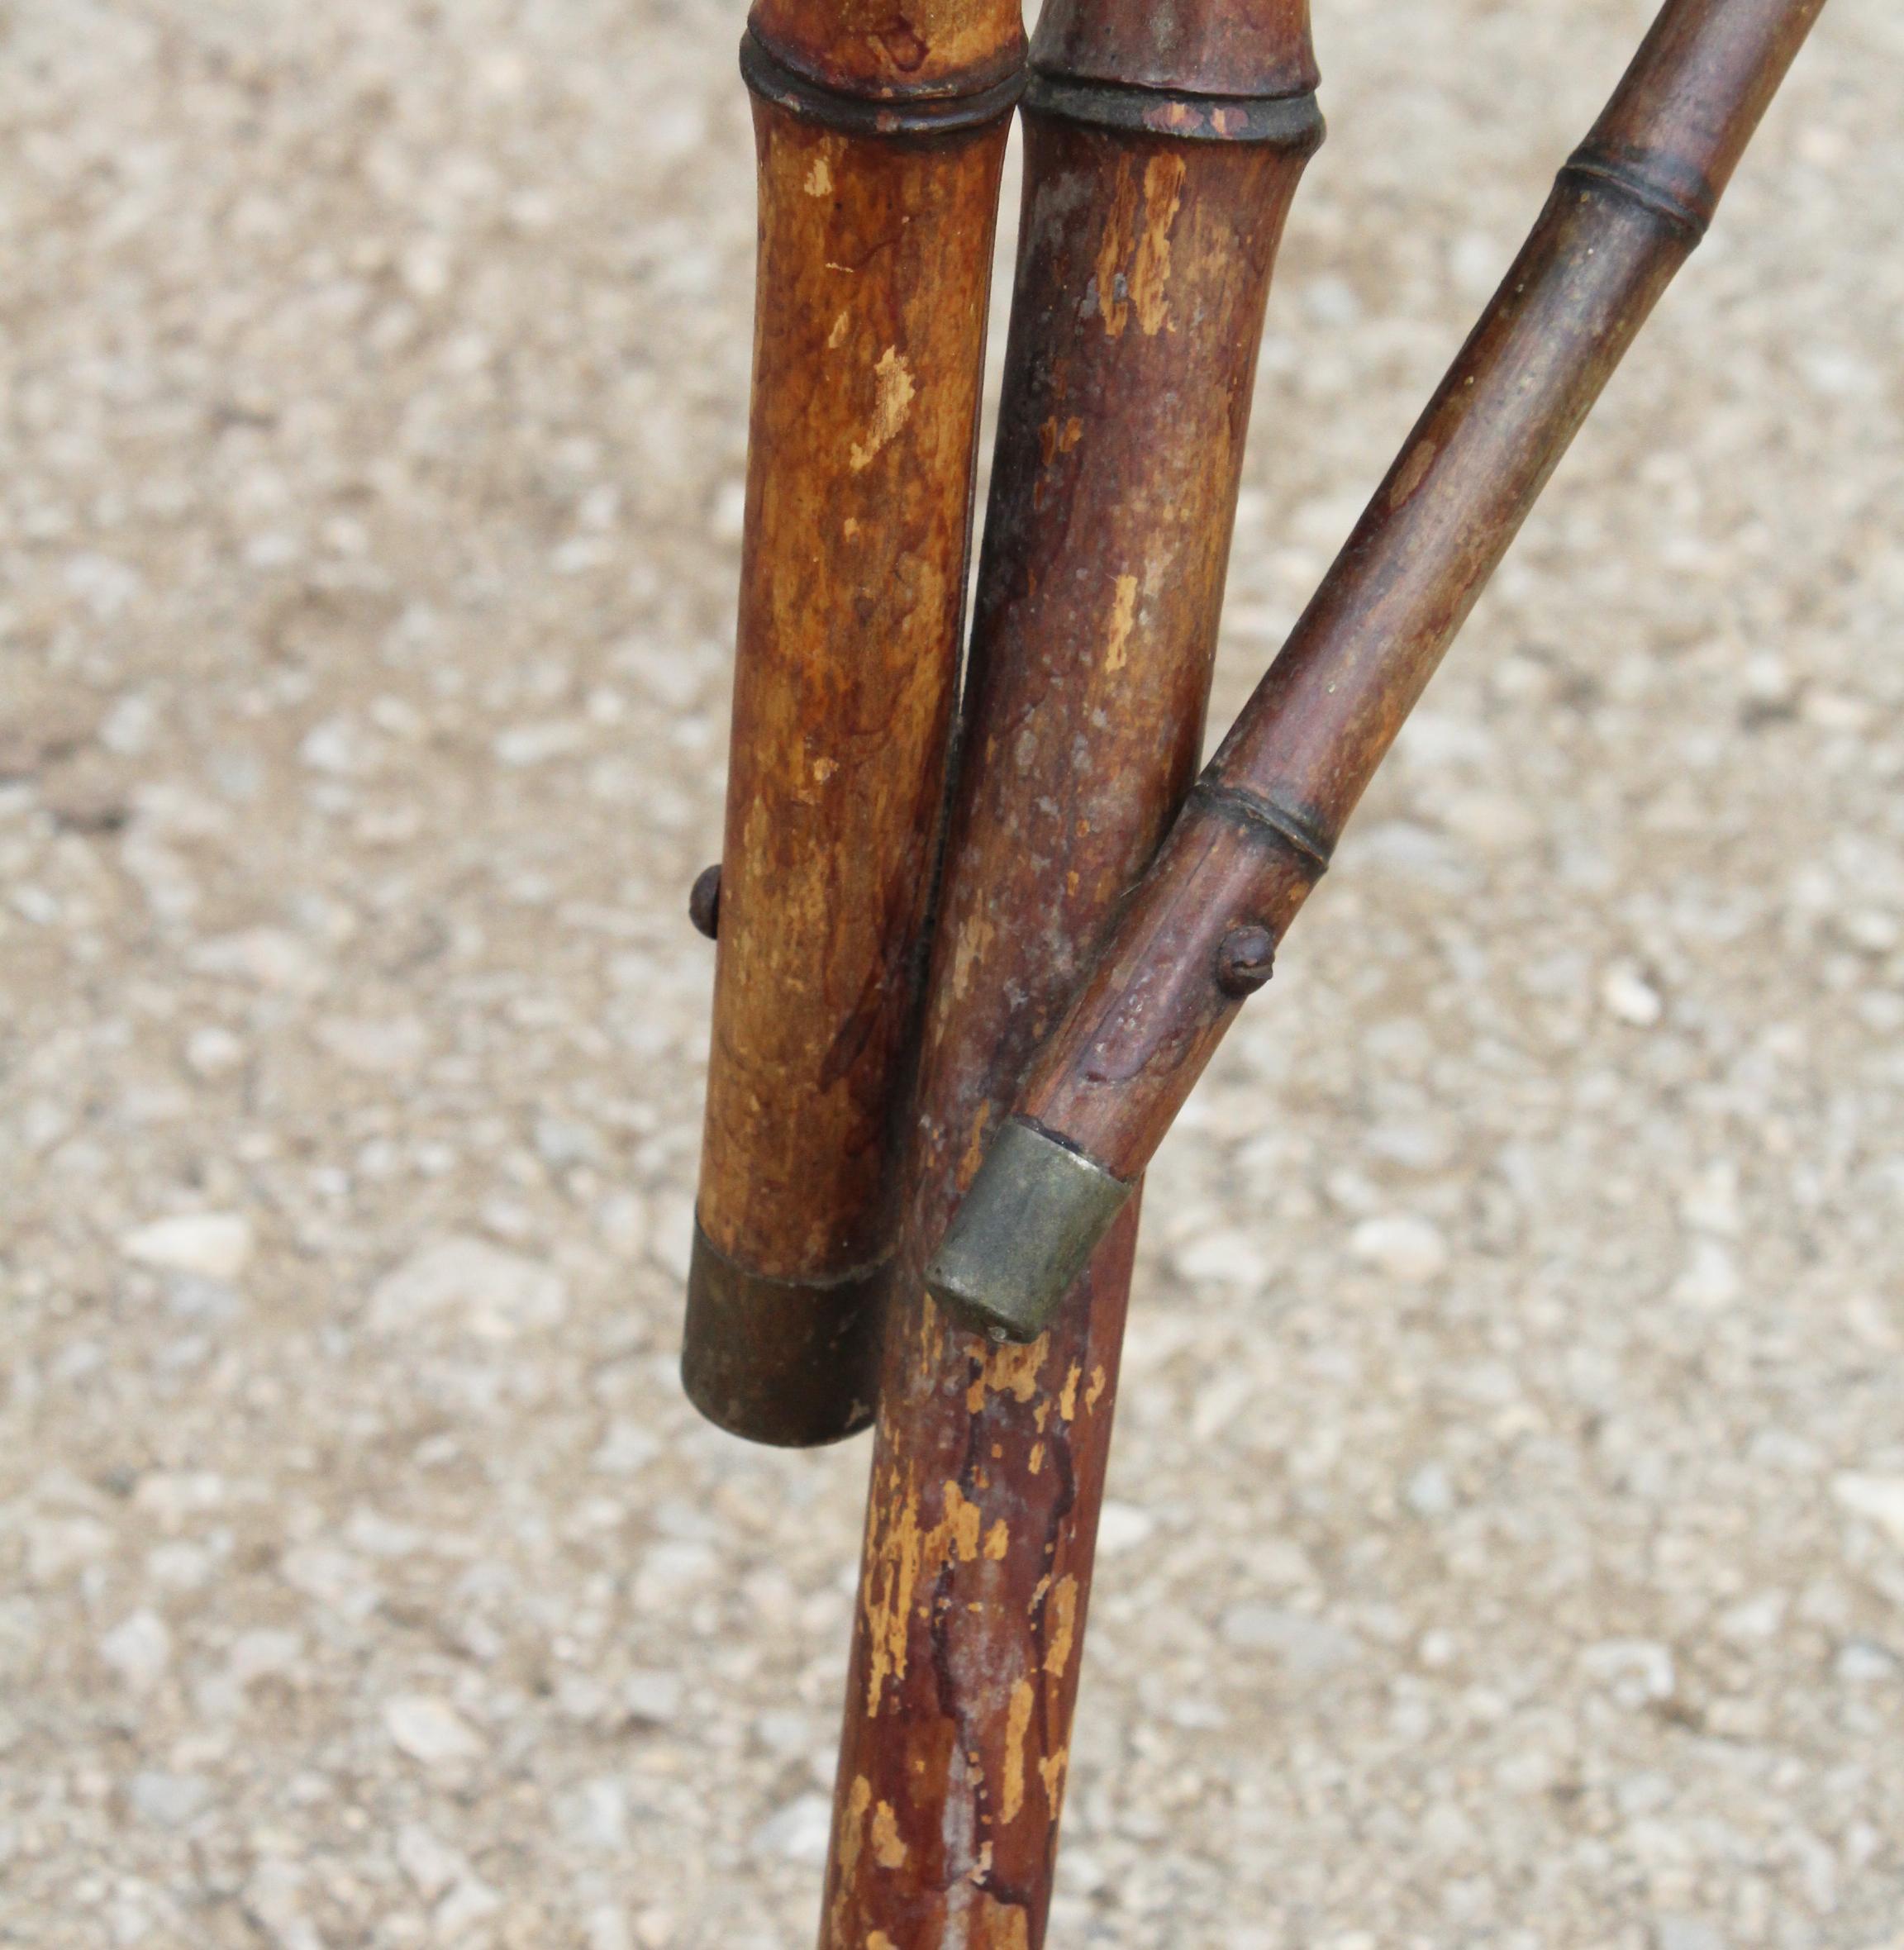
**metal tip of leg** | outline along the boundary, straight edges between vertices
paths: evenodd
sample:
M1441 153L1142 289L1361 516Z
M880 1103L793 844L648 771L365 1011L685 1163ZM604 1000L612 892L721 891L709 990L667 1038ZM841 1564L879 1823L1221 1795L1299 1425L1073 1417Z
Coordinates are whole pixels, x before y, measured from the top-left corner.
M1130 1195L1132 1187L1016 1117L1003 1125L925 1275L927 1289L959 1320L993 1339L1028 1343L1038 1338Z
M869 1425L874 1415L880 1321L891 1269L887 1263L832 1280L784 1281L761 1274L731 1259L711 1244L697 1223L693 1239L681 1371L684 1391L706 1418L729 1433L770 1446L811 1448L843 1440Z

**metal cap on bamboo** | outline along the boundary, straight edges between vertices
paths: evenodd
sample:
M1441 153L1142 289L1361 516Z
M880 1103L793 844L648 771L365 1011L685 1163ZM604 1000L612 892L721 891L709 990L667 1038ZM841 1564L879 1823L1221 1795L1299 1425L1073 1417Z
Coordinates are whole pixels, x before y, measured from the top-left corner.
M880 1315L890 1272L886 1264L832 1279L781 1281L742 1266L713 1246L697 1222L693 1242L681 1373L685 1392L704 1416L727 1432L771 1446L812 1448L846 1439L870 1424L875 1403Z
M926 1282L931 1294L963 1320L992 1338L1029 1344L1038 1337L1134 1187L1023 1120L1014 1118L1003 1125L926 1271Z

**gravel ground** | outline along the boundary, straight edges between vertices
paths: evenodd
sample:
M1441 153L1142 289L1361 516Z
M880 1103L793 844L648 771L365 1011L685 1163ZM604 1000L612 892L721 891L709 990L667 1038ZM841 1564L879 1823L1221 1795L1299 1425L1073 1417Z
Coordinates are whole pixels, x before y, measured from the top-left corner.
M716 850L744 430L753 210L735 7L668 0L14 0L2 10L0 773L0 1940L24 1944L774 1950L810 1942L867 1453L756 1453L697 1424L672 1372L695 1162L711 958L682 918L688 879ZM1053 1944L1245 1950L1897 1946L1904 1901L1904 482L1903 22L1892 0L1834 0L1719 221L1560 475L1356 825L1266 998L1229 1043L1154 1177ZM1297 200L1273 315L1235 564L1218 716L1276 644L1619 69L1642 7L1319 0L1331 136Z

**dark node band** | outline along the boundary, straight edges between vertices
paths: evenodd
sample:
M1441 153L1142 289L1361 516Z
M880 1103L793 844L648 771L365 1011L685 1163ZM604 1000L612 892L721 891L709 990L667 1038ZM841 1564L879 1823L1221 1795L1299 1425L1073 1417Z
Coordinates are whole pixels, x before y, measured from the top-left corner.
M740 65L744 80L754 94L805 119L843 132L892 136L938 136L991 125L1010 113L1025 89L1026 74L1018 65L1002 79L969 93L897 98L851 94L826 86L790 66L749 31L740 41Z
M1192 140L1251 144L1283 148L1297 155L1311 154L1324 139L1325 124L1314 93L1276 97L1210 96L1169 93L1134 85L1034 70L1026 91L1026 112L1119 131L1163 136Z
M1334 840L1305 815L1247 788L1219 782L1201 781L1192 790L1189 801L1197 810L1229 817L1265 834L1297 856L1312 878L1318 878L1327 870L1333 851Z
M1692 203L1668 186L1605 150L1587 145L1576 151L1559 172L1560 182L1575 181L1611 191L1658 216L1687 235L1695 246L1705 235L1712 212Z

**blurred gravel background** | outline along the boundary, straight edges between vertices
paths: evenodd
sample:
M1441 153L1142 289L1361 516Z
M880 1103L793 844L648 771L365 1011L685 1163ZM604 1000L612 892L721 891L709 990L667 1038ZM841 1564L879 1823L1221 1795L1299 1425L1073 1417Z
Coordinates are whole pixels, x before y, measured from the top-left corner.
M764 1950L810 1943L867 1453L757 1453L699 1426L674 1382L712 958L683 918L688 880L717 849L748 359L753 188L734 6L692 0L15 0L0 9L0 1940L22 1945ZM1053 1944L1233 1950L1700 1950L1904 1944L1904 21L1892 0L1834 0L1720 217L1476 616L1263 1000L1230 1043L1154 1176ZM1318 0L1330 137L1298 198L1273 312L1232 581L1219 719L1280 639L1638 36L1641 4Z

